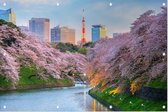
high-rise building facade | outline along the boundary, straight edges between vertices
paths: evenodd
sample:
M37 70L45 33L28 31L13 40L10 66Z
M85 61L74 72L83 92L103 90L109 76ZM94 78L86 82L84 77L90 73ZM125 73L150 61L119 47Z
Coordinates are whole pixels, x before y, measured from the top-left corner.
M50 42L50 38L49 34L50 30L49 31L50 27L50 20L45 18L31 18L33 19L29 20L29 30L34 33L38 35L39 39L45 42Z
M57 43L61 41L60 34L60 28L61 27L57 26L51 29L51 42L53 43Z
M71 29L67 27L60 27L60 36L61 42L66 43L76 44L75 43L75 30L73 29Z
M100 29L100 38L106 38L106 27L105 26L101 26Z
M2 19L8 22L13 22L11 23L16 24L16 16L13 10L11 8L7 10L0 10L0 19Z
M99 40L100 38L99 33L100 35L100 32L99 27L93 26L92 27L92 41L95 42Z
M106 38L106 27L102 25L92 25L92 41L95 42L101 39L102 38Z

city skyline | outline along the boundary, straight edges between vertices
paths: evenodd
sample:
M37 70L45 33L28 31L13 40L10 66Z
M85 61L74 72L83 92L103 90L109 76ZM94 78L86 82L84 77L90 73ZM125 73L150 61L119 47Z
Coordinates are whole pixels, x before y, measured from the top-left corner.
M37 17L41 18L41 17L50 19L50 29L57 25L66 26L70 27L75 29L76 33L76 37L75 35L77 41L81 39L81 29L82 23L81 25L82 17L82 9L86 9L84 14L86 21L86 40L89 41L91 40L91 29L92 25L97 24L102 24L106 26L107 30L107 36L111 38L113 33L118 32L120 33L129 31L130 25L137 17L146 11L150 9L155 10L156 12L160 11L160 7L161 7L163 3L166 3L166 0L129 0L125 1L119 0L91 0L93 1L87 0L83 1L75 0L35 0L37 1L31 0L6 0L7 4L6 7L2 6L3 3L1 1L1 5L2 9L6 9L11 8L15 11L16 15L16 24L19 26L25 25L28 26L28 20L33 17Z

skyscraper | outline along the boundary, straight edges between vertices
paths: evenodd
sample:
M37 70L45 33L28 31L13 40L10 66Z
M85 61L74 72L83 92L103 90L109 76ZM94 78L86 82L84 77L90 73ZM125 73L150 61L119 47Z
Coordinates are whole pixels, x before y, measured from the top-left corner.
M61 41L60 34L60 28L61 27L57 26L51 29L51 42L56 43L60 42Z
M106 38L106 29L104 25L92 25L92 41L95 42L101 39L102 38Z
M33 19L29 20L29 30L32 32L36 33L42 41L49 42L50 42L49 32L50 26L50 20L45 18L31 18Z
M11 8L7 10L0 10L0 19L2 19L8 22L13 22L11 23L16 24L16 16L13 10Z
M67 27L60 27L60 34L61 42L66 43L70 43L75 44L75 30L73 29L71 29Z

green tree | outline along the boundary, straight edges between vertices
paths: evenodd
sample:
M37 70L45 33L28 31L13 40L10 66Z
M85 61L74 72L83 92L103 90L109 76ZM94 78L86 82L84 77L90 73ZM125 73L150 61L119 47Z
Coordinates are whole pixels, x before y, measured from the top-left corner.
M86 55L87 51L87 49L83 47L84 48L79 48L78 52L82 54Z
M78 48L79 50L78 46L68 43L58 43L56 46L56 48L60 50L62 52L67 52L65 51L74 52L78 52Z
M95 43L93 42L88 42L84 44L83 47L88 47L93 48Z

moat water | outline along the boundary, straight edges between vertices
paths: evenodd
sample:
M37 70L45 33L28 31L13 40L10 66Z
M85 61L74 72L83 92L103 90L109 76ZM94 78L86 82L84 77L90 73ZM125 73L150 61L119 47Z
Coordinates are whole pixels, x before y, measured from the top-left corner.
M17 91L2 93L0 93L0 111L79 111L77 112L86 111L105 111L109 110L90 96L89 97L88 92L90 88L85 85L77 85L73 87L71 87L53 88L39 89L33 90Z

